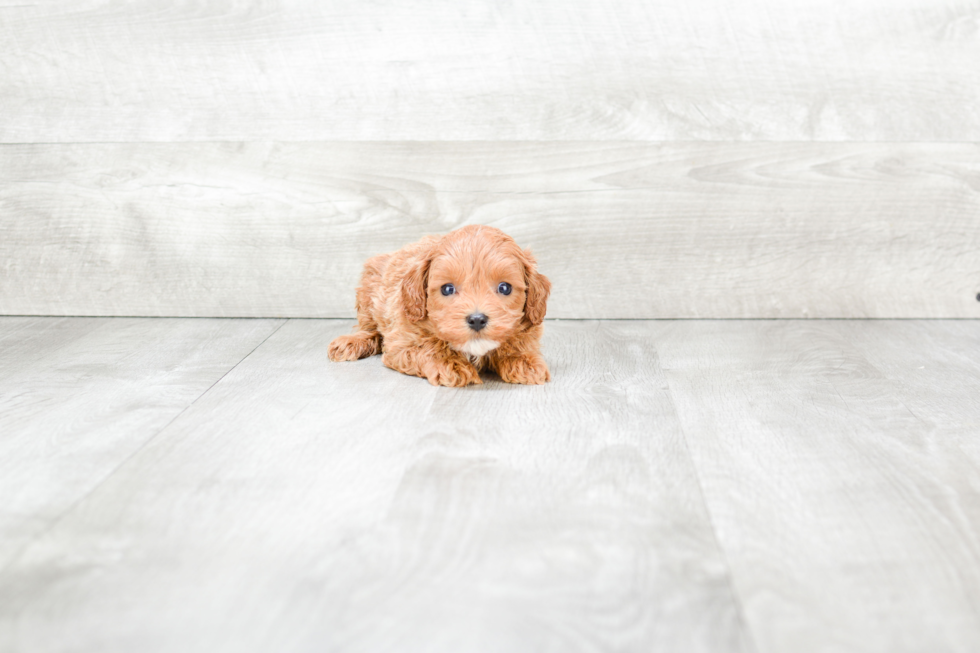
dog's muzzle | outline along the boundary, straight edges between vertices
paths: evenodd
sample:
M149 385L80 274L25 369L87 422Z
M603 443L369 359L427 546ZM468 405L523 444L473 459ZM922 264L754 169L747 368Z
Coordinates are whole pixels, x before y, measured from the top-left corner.
M475 331L478 332L487 326L489 319L485 314L479 313L474 313L466 317L466 322L469 327Z

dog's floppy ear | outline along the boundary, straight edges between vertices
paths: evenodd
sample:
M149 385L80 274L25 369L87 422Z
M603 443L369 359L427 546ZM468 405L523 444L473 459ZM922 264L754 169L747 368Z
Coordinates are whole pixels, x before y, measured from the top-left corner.
M401 298L408 319L412 322L417 322L425 318L427 313L427 287L429 267L431 260L431 253L423 252L417 258L410 267L401 284Z
M547 308L547 301L551 288L551 283L546 277L537 271L537 262L529 250L523 250L523 261L525 269L525 279L527 287L525 309L524 308L525 318L533 325L539 325L543 322Z

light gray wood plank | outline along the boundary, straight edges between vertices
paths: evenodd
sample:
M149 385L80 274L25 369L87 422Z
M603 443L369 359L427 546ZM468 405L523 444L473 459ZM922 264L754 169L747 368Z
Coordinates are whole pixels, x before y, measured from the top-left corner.
M894 390L908 410L927 425L930 440L937 439L947 446L940 452L952 458L969 460L980 471L980 448L974 443L980 433L980 350L980 321L950 321L849 323L840 325L842 333L863 356L892 381ZM980 502L961 506L970 510L974 527L980 530ZM903 349L901 357L894 356L897 348Z
M667 325L654 337L719 540L732 569L734 587L758 651L976 651L980 646L980 498L976 395L980 380L976 364L977 322L777 322L697 322ZM947 394L965 396L963 388L973 388L973 402L945 401ZM931 376L912 386L923 364L933 367Z
M0 562L1 570L73 505L106 478L233 367L281 323L276 321L7 318L0 318Z
M553 287L548 316L567 318L904 317L980 317L980 148L975 144L690 143L663 145L619 143L398 143L0 145L0 313L23 314L352 317L355 287L364 260L432 233L443 233L469 222L497 225L534 250Z
M980 75L975 5L959 0L847 0L646 1L547 0L524 5L473 0L448 3L222 0L183 2L162 8L152 0L111 4L102 0L12 3L0 8L0 142L251 140L892 140L943 141L980 140Z
M60 351L108 324L108 319L83 319L61 318L0 317L0 383L5 383L13 377L37 370L39 361L58 356Z
M723 559L719 555L647 326L635 323L548 323L544 350L555 379L545 386L519 387L488 378L483 386L447 390L384 368L377 357L354 363L328 363L326 345L352 323L291 320L22 555L0 578L0 648L37 651L377 651L747 651Z

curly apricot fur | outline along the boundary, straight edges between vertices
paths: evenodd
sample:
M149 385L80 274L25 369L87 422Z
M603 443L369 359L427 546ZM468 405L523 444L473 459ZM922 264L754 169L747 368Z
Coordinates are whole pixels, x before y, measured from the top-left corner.
M481 383L480 370L494 370L507 383L540 384L550 381L550 372L540 353L540 340L551 284L538 270L534 257L497 228L473 225L439 236L426 237L395 252L368 259L356 294L358 326L353 334L336 338L329 346L328 355L333 361L351 361L383 352L382 361L388 367L409 375L426 378L431 384L455 387ZM485 327L477 332L468 325L466 317L479 312L489 318ZM450 283L455 291L445 296L440 290ZM510 285L510 293L499 292L502 282Z

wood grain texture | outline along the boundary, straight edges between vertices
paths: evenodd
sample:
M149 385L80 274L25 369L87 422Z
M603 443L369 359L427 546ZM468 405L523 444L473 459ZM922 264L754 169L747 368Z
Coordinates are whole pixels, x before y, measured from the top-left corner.
M355 287L364 259L420 238L474 222L498 226L535 251L554 287L548 316L567 318L915 317L980 317L980 148L975 144L692 143L663 145L619 143L212 143L200 144L0 145L0 313L32 315L126 315L352 317Z
M0 649L24 651L378 651L749 651L677 420L647 326L640 323L549 323L544 350L556 380L543 387L511 386L489 378L483 386L446 390L384 368L377 357L354 363L328 363L326 345L352 323L291 320L190 407L0 575Z
M0 142L322 140L780 140L980 141L980 35L977 3L960 0L692 0L651 3L646 1L554 0L520 4L467 0L452 3L228 0L200 0L162 5L154 1L63 0L55 2L5 2L0 8Z
M671 389L718 537L732 570L734 586L758 651L976 651L980 646L980 504L977 391L980 387L977 322L695 322L665 325L651 334Z
M0 569L4 568L34 539L56 522L69 508L105 480L124 461L143 446L278 327L278 321L94 319L49 319L0 317Z
M980 459L975 455L979 449L974 442L980 430L980 379L976 373L980 366L980 322L972 321L939 322L916 322L906 325L884 322L865 327L862 323L841 325L843 336L862 352L863 356L892 381L908 410L928 424L931 438L938 438L951 445L948 454L952 459L965 457L980 469ZM980 502L966 507L973 510L974 524L980 524ZM892 342L899 342L905 351L899 360L892 353L896 347Z

